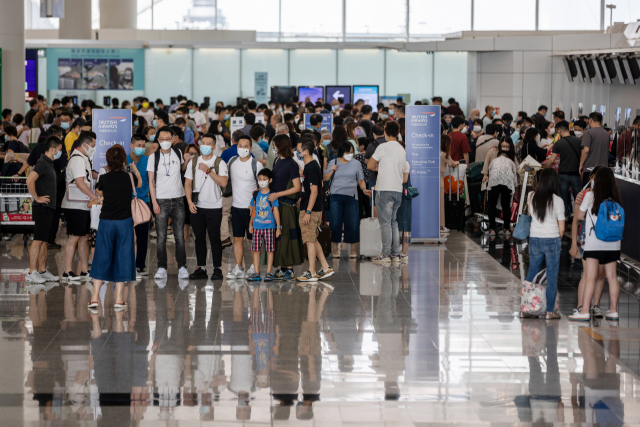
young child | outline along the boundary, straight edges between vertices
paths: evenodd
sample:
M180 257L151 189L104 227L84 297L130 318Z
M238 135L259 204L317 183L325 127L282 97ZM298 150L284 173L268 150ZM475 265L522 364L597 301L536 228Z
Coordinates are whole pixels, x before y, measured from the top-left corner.
M280 236L281 232L280 217L278 208L279 204L277 199L272 202L268 199L270 192L269 184L272 182L272 171L267 168L263 168L258 173L258 183L259 189L254 192L250 206L253 207L252 211L249 231L253 237L251 245L252 259L253 264L256 268L257 272L247 277L247 281L260 281L261 277L259 273L260 259L260 254L264 243L267 254L267 272L265 276L265 282L269 282L273 280L273 276L271 272L274 260L275 244L275 239Z

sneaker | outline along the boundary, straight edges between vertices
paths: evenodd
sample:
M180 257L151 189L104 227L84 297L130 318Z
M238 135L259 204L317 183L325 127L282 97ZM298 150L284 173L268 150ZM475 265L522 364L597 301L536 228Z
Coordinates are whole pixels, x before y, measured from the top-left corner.
M237 265L236 268L235 267L233 271L235 280L236 279L244 279L246 276L244 269L244 268Z
M165 272L165 277L154 277L154 280L157 286L161 289L165 288L167 284L166 271Z
M53 281L51 282L57 281L60 279L59 276L55 276L47 270L43 273L39 273L41 274L39 275L47 281Z
M607 311L606 316L605 316L607 320L611 320L615 321L619 320L619 317L617 312L615 312Z
M372 259L372 262L382 264L391 264L392 260L391 261L391 256L385 256L381 254L376 257Z
M288 269L284 274L284 280L295 280L296 278L293 270Z
M582 309L582 306L577 307L579 308L574 308L573 310L573 314L579 313Z
M276 280L284 280L285 278L285 273L280 269L278 269L273 276L273 279Z
M326 291L330 293L333 292L334 288L335 287L327 283L321 282L319 282L318 285L319 285L318 290L320 290L322 292L326 290Z
M55 242L51 243L48 243L48 249L61 249L62 247L63 246Z
M68 272L70 273L64 273L62 277L62 281L80 281L82 280L81 277L72 272Z
M167 273L165 268L158 268L158 269L154 277L154 279L158 280L167 279Z
M137 272L140 276L148 276L149 274L147 269L145 268L139 268L138 267Z
M440 226L440 233L450 233L450 229L448 229L448 228L444 226Z
M235 279L236 277L236 271L239 267L236 263L235 268L230 268L226 277L228 279Z
M572 321L583 321L587 322L590 321L591 316L589 313L585 314L581 314L578 312L574 312L574 314L568 316L568 319Z
M223 278L223 274L221 269L217 267L215 267L211 276L211 280L222 280Z
M250 268L247 270L246 275L247 277L252 275L256 273L256 271L253 264L252 264Z
M31 272L33 273L28 274L25 276L25 280L30 283L36 283L41 284L46 282L47 280L41 276L39 272L35 271Z
M185 279L189 278L189 274L187 269L184 266L179 269L178 278L181 279Z
M330 267L325 270L319 270L316 274L320 280L333 276L335 273L335 271Z
M297 281L306 282L317 282L318 280L318 276L317 274L313 274L309 271L305 271L302 275L296 278Z
M246 280L252 282L257 282L261 281L262 278L261 278L260 274L253 272L255 273L249 274L247 274L247 276Z
M178 279L179 288L183 291L188 287L190 283L189 280L190 279Z
M82 281L91 281L94 279L90 276L90 272L80 272L82 273L78 276L80 277Z
M602 311L599 307L598 305L594 305L590 310L591 315L595 318L603 318L604 316L604 315Z
M207 271L204 269L200 267L198 267L193 273L189 275L189 279L194 280L206 280L208 277Z
M272 273L266 273L264 280L264 282L272 282L274 279L274 277Z
M395 256L391 256L391 262L395 264L396 263L407 263L408 261L408 255L405 255L401 253L400 254Z
M232 245L231 239L229 237L221 242L223 251L226 247L231 247Z

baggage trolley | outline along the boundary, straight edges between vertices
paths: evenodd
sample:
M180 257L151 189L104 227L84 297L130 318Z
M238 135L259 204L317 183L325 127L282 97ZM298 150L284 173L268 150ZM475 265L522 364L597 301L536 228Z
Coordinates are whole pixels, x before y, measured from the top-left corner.
M0 237L9 240L17 234L23 234L24 244L26 247L30 235L34 234L34 222L32 216L32 208L33 198L28 191L26 183L26 177L0 177Z

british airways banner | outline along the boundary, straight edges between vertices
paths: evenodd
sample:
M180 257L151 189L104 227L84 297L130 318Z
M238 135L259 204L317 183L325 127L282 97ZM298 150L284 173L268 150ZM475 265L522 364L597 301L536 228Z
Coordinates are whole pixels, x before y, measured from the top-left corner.
M420 241L439 240L441 191L440 186L440 106L414 105L416 106L406 106L406 122L405 127L407 160L410 165L410 175L411 185L417 188L420 195L412 200L412 215L413 219L411 237L413 241Z
M92 129L96 134L96 151L93 157L93 167L96 172L102 167L106 166L106 153L109 148L115 144L119 144L123 146L127 154L130 154L130 145L132 133L132 111L129 109L113 110L109 109L94 109L92 119Z

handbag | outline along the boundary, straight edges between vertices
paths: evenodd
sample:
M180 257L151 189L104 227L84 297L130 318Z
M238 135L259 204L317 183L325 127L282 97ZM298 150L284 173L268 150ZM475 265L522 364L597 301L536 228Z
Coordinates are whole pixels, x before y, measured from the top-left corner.
M531 215L523 213L518 219L516 226L512 234L514 238L521 240L527 239L529 237L531 224ZM529 201L527 204L527 211L529 208ZM530 197L530 192L529 197Z
M323 205L324 211L329 211L330 209L330 191L333 180L335 177L337 170L338 169L335 170L325 190L324 195ZM339 167L337 159L335 161L335 165Z
M412 186L411 183L410 176L407 182L403 184L403 195L404 199L409 200L411 200L419 196L419 192L418 189Z
M136 190L132 175L133 174L129 173L131 182L133 189L134 198L131 202L131 209L134 226L150 221L151 217L151 212L147 204L143 201L138 199Z
M68 184L67 190L66 197L68 201L77 202L88 202L90 199L90 197L80 190L75 183Z
M323 221L318 227L318 233L317 240L320 244L322 248L324 256L328 257L331 252L331 231L329 226Z
M537 317L546 312L546 307L547 303L546 298L546 269L543 269L535 276L532 282L523 281L523 284L521 296L521 317Z

